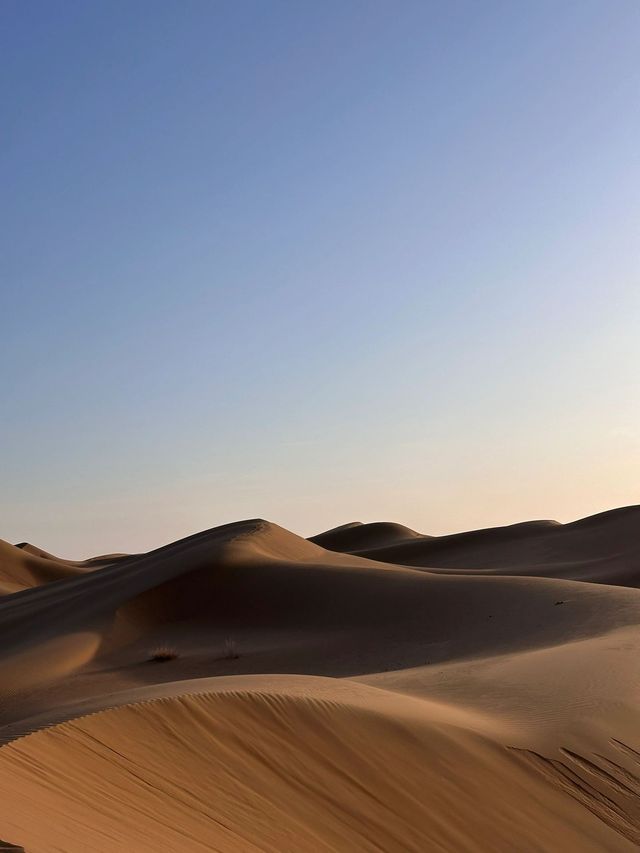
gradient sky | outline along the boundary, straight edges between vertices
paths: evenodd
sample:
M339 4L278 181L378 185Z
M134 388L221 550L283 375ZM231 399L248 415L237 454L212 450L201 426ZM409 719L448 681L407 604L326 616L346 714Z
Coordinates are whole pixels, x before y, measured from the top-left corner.
M0 6L1 195L0 348L1 538L28 541L72 558L102 551L146 549L208 527L245 517L263 516L305 535L351 520L397 520L429 534L544 517L567 520L640 499L640 5L636 0L531 0L527 2L376 2L121 0L5 0Z

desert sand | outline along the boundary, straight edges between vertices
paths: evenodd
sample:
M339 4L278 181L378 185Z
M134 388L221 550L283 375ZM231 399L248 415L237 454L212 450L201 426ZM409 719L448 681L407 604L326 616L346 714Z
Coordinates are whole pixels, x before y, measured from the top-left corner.
M640 507L627 507L568 524L542 520L448 536L427 536L395 523L349 524L306 539L264 520L223 525L143 554L111 554L80 561L65 560L33 545L0 542L0 834L0 848L38 852L267 851L271 853L485 851L631 851L640 848Z

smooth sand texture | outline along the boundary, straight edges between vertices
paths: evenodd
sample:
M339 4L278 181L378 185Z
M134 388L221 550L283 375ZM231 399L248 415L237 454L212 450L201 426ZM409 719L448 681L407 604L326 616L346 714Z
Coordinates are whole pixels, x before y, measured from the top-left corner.
M110 555L76 564L31 546L1 543L0 668L0 837L31 851L326 851L630 851L640 847L640 728L639 724L640 622L640 508L628 508L568 525L538 522L448 537L427 537L396 524L349 524L307 540L258 519L219 527L142 555ZM161 664L149 660L164 645L177 656ZM389 561L410 554L414 568Z

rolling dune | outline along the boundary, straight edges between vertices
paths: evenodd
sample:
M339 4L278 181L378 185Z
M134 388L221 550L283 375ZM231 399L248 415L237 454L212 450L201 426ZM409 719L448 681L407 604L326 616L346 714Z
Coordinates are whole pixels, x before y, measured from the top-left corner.
M447 537L427 537L396 524L350 524L306 540L269 522L253 520L220 526L140 555L115 554L72 564L31 546L1 545L0 568L5 594L0 603L0 836L30 851L220 850L311 851L546 851L633 850L640 844L640 745L637 708L640 668L639 509L627 508L570 524L535 522ZM167 661L155 662L153 654L166 646Z
M444 536L425 536L402 526L382 523L346 525L342 528L312 537L311 541L318 542L328 549L364 556L382 562L435 569L473 570L487 574L522 575L532 577L552 577L637 587L640 583L640 507L635 506L610 511L568 524L561 524L555 521L535 521Z

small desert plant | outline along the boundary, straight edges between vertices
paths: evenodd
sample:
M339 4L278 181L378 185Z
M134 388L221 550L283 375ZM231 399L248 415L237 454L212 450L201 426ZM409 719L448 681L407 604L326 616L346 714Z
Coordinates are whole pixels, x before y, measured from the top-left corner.
M237 659L239 655L237 644L235 640L231 637L227 637L224 642L223 651L223 658L228 660Z
M151 662L165 662L176 659L178 655L177 651L173 648L168 646L159 646L151 651L148 661Z

